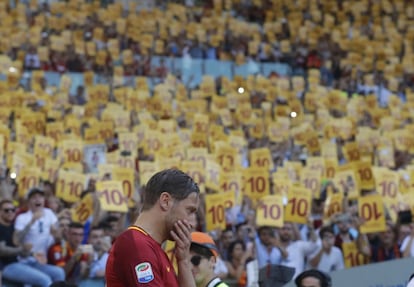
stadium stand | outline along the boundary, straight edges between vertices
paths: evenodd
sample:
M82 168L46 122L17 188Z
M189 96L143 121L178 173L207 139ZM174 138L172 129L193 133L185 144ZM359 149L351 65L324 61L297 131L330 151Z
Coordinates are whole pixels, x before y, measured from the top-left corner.
M63 268L69 282L83 286L103 286L105 259L111 243L136 217L140 208L140 191L150 176L158 170L173 167L182 169L198 182L203 192L198 229L209 232L220 246L221 260L216 273L236 286L250 286L251 261L257 262L260 269L275 265L295 268L295 276L305 269L318 269L327 273L368 264L414 256L414 229L412 222L414 176L412 158L414 147L412 110L414 106L414 4L407 0L380 0L376 1L294 0L134 1L116 2L70 0L66 1L0 1L0 154L2 161L0 180L0 230L23 229L18 219L31 207L29 191L37 187L45 197L45 210L52 211L49 219L56 228L43 243L50 247L49 254L40 254L24 236L15 246L0 232L0 266L5 286L13 286L20 277L6 268L17 259L46 274L37 264L49 263ZM43 233L43 220L34 220L30 232ZM173 246L169 241L164 249L173 257ZM49 275L45 282L59 280ZM15 248L8 255L6 246Z

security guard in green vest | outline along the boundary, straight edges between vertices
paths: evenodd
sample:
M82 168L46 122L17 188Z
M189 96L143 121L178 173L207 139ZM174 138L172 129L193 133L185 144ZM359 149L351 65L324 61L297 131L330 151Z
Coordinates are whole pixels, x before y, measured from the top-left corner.
M191 255L192 270L196 283L196 287L230 287L214 274L214 267L216 263L216 259L218 255L218 250L213 239L209 235L205 233L199 232L193 232L191 235L192 241L190 249Z

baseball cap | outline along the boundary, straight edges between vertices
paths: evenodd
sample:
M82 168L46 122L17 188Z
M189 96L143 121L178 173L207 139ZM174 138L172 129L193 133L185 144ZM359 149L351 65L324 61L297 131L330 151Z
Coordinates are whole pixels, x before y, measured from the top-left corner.
M30 199L33 195L38 194L45 195L44 190L43 190L39 188L36 187L32 188L27 192L26 197L28 199Z
M212 237L205 233L201 232L192 232L191 237L192 244L194 244L203 247L207 249L216 257L219 255L218 252L218 250Z

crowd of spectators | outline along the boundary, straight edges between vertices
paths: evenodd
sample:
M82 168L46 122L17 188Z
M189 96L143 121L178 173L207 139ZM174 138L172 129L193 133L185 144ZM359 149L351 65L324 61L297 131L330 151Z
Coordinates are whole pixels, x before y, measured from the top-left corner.
M221 251L216 271L222 278L234 280L238 286L248 286L248 262L257 260L259 270L273 264L294 268L295 276L305 269L314 268L328 272L375 262L414 256L414 232L409 211L414 207L412 161L414 140L411 135L414 74L414 5L407 1L204 1L188 6L161 1L157 9L137 11L136 3L131 1L126 9L119 3L106 4L71 0L65 2L0 4L0 65L7 77L0 87L0 141L3 160L0 195L0 265L4 281L48 286L54 281L66 280L80 286L103 286L105 263L111 244L118 234L134 220L140 210L140 191L148 175L160 168L179 167L197 178L205 192L199 212L199 230L210 231ZM268 153L268 182L270 194L283 196L289 202L292 193L282 189L281 182L288 183L288 189L303 183L307 168L320 175L305 222L284 222L270 226L256 224L260 201L242 192L242 170L255 166L252 153L262 148ZM133 189L126 212L107 210L96 191L98 183L115 177L110 169L97 175L98 165L91 167L86 158L77 160L72 166L59 143L69 139L87 142L101 121L110 132L93 140L107 146L107 163L133 169ZM267 79L259 74L231 79L205 77L199 86L190 91L180 79L179 71L169 71L163 60L158 67L151 66L151 57L157 56L232 61L239 66L247 61L285 63L291 66L293 74L285 78L273 73ZM396 178L396 193L391 204L384 200L386 226L380 232L363 232L364 223L358 213L358 200L378 192L385 197L377 170L386 171ZM237 184L234 207L226 210L225 227L208 229L207 195L228 191L223 183L227 176ZM72 171L86 178L85 186L77 200L68 200L59 191L59 171ZM27 187L20 172L28 165L46 171L46 156L59 161L54 175L36 177L36 186ZM127 87L102 84L95 86L88 79L92 73L110 78L129 76L136 77L136 85ZM76 95L69 95L65 76L67 72L83 73L86 85L78 87ZM50 87L40 71L54 71L62 74L60 87ZM54 146L47 154L39 152L37 141L39 135L51 139ZM32 71L31 85L24 91L15 80L23 75L23 71ZM93 212L79 223L76 214L88 200ZM373 181L368 183L358 175L358 165L368 165ZM135 147L127 149L121 140L124 133L135 133ZM145 80L149 77L161 78L163 82L150 91ZM329 169L351 175L351 181L344 184ZM112 155L133 159L133 166L110 160ZM339 192L341 206L332 212L330 203ZM208 173L217 165L221 180L217 183ZM49 130L62 123L62 135L54 134ZM236 155L230 164L222 159L228 154ZM35 121L36 129L26 124ZM319 166L313 166L317 157Z
M313 1L286 2L280 1L203 1L203 5L186 7L175 3L164 4L165 9L141 10L139 16L135 13L138 3L130 1L127 9L119 3L108 4L106 9L99 9L101 2L87 2L71 1L45 3L40 6L30 4L27 9L22 2L14 9L18 17L4 17L2 51L14 60L20 60L28 70L37 69L62 73L92 71L99 74L111 75L118 73L125 75L136 75L166 77L165 67L151 67L151 56L182 57L208 59L231 60L243 65L248 59L256 61L288 63L292 68L295 75L306 75L306 70L314 68L321 69L323 84L353 93L360 91L359 85L369 84L362 80L365 73L373 73L375 85L391 86L392 91L404 93L405 87L413 85L412 56L412 9L408 1L388 2L364 1L356 5L351 5L352 1ZM394 78L401 79L395 87ZM7 41L8 36L13 37L13 41ZM4 9L4 14L11 10Z

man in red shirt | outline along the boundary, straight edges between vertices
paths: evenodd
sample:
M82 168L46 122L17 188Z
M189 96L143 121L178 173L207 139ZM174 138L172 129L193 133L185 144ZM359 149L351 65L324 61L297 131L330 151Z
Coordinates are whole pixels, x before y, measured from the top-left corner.
M199 203L199 189L196 183L187 174L175 169L168 169L157 173L148 181L144 191L144 197L142 210L134 225L117 237L111 250L106 267L106 272L105 276L107 287L160 286L173 287L196 287L191 268L190 256L191 232L196 227L196 214ZM178 275L175 274L173 266L161 246L167 239L175 241L175 252L178 268Z

